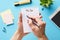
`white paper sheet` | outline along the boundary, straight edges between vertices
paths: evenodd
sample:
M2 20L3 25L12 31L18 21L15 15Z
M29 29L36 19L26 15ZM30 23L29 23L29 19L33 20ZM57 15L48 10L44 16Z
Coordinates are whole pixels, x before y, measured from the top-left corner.
M14 16L12 14L10 9L7 10L1 13L1 18L2 16L3 22L7 25L14 23L13 22Z

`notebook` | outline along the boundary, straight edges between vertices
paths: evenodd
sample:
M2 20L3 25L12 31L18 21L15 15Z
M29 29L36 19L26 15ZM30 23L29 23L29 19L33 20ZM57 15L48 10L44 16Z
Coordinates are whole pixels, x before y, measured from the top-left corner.
M3 12L1 14L2 19L5 24L8 25L13 23L14 18L13 14L12 14L10 9L8 9Z
M28 19L27 16L39 16L39 9L37 8L31 7L33 8L22 8L21 11L22 15L23 27L24 33L28 33L32 32L32 31L28 23L27 22Z

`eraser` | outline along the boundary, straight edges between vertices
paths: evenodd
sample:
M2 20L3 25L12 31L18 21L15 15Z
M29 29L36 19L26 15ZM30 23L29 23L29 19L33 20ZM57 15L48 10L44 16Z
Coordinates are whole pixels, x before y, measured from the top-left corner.
M15 2L14 4L15 6L24 5L22 4L27 4L31 3L31 0L21 0L23 1Z
M2 16L3 21L6 25L13 24L14 17L13 14L12 14L10 9L7 10L1 13L1 18Z

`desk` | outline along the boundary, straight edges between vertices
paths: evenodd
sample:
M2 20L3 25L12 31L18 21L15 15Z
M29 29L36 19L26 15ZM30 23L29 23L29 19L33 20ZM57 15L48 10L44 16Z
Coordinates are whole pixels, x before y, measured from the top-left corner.
M44 8L43 12L41 9L44 7L40 6L39 1L40 0L32 0L32 4L20 6L16 7L14 6L14 2L18 1L20 0L0 0L0 15L1 13L2 12L8 9L11 9L13 14L15 18L14 21L14 25L6 26L3 22L1 16L0 17L0 40L10 40L12 36L15 32L18 26L17 22L18 20L18 18L21 8L26 7L31 7L35 6L39 8L40 11L42 16L43 16L43 20L46 21L46 31L45 32L49 40L60 40L60 29L58 29L54 23L49 19L49 17L60 5L60 0L54 0L54 4L49 8ZM31 33L27 35L22 39L25 40L37 40L37 36L36 38L33 33ZM3 27L5 27L7 31L5 34L2 30L3 30Z

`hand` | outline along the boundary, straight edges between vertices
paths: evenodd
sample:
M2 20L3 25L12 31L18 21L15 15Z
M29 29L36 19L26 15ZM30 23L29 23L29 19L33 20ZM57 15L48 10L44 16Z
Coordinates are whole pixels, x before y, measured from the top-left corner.
M20 34L20 36L21 38L27 34L29 33L24 33L23 31L23 27L22 18L22 14L21 12L19 17L18 24L18 31Z
M11 40L22 40L22 37L26 35L27 34L29 33L24 33L23 30L22 18L22 14L20 13L18 24L18 29L17 30L12 37Z
M46 40L44 39L48 40L47 39L45 35L45 27L46 23L40 19L43 17L41 15L36 17L32 16L29 16L37 22L38 25L39 23L39 27L33 24L33 22L30 18L28 21L29 25L31 28L33 32L38 38L38 39L42 40L39 38L43 38L43 40Z

